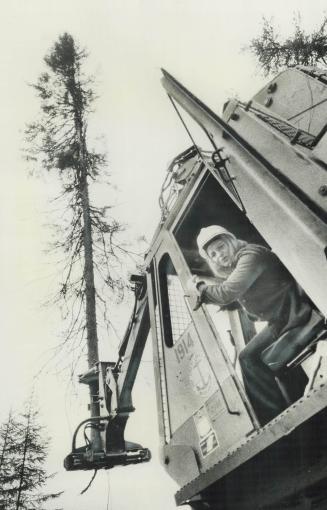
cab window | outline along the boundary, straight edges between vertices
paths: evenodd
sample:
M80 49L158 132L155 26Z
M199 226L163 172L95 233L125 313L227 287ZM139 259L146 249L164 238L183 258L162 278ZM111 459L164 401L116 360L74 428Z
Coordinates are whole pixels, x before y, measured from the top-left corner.
M162 258L159 264L159 273L160 289L162 309L162 315L164 338L165 343L167 347L171 347L176 343L191 321L191 317L186 304L184 292L182 286L172 262L168 254L165 254Z

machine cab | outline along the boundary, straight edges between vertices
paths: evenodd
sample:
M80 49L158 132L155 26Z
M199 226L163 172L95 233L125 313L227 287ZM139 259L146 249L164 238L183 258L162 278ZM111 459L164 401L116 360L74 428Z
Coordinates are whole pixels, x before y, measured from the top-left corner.
M184 470L179 470L179 482L183 484L202 469L207 469L227 454L228 450L258 427L257 421L245 394L237 356L255 332L255 326L241 309L223 310L213 305L202 306L196 311L187 291L187 283L193 273L210 280L213 275L205 262L199 255L196 244L196 238L200 229L204 226L212 224L222 224L238 236L251 242L265 243L245 216L233 196L225 191L211 173L206 170L202 164L198 164L189 181L179 197L171 214L162 228L151 250L148 280L149 305L154 343L156 379L162 435L165 443L164 457L168 470L174 469L172 459L188 457ZM176 455L170 456L170 450L176 450ZM182 456L177 454L178 449L184 452Z

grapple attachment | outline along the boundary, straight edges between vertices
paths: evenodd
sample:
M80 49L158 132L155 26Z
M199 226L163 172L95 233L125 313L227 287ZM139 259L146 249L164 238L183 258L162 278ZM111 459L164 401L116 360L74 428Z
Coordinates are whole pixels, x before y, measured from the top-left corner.
M134 443L126 442L125 445L125 450L106 452L104 451L94 452L91 447L84 447L78 448L70 453L64 460L64 466L67 471L82 470L105 469L109 469L119 465L124 466L149 461L151 458L151 454L150 450Z

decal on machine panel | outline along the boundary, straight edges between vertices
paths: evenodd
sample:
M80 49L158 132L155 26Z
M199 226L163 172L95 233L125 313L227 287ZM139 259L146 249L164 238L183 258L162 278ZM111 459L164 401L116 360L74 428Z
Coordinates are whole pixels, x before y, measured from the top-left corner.
M165 349L167 383L169 407L172 428L172 432L176 429L196 412L200 407L204 405L208 398L214 394L218 388L215 376L200 342L197 333L193 324L191 322L172 348Z
M193 354L190 358L190 373L189 375L191 386L195 392L204 397L208 397L212 393L213 385L214 381L212 371L209 364L207 359L204 354L201 355L197 354Z
M201 453L204 458L219 446L219 444L215 430L214 430L209 416L205 405L195 413L194 418L195 427L197 431L199 438L199 448Z

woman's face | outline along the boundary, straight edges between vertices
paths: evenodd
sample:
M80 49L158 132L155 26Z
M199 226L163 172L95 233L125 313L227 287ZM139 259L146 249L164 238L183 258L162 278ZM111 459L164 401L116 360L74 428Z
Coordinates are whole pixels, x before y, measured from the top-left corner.
M222 267L226 268L232 266L232 251L229 243L225 242L223 238L218 238L211 242L206 249L208 256L213 263L218 267Z

